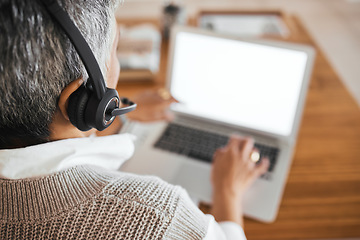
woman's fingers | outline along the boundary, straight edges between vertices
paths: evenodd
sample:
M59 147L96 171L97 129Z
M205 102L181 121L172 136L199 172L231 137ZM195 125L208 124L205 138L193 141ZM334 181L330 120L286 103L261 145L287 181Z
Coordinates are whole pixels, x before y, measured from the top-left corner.
M259 177L267 172L270 164L270 162L268 158L263 158L259 164L255 167L252 173L252 177L255 179Z

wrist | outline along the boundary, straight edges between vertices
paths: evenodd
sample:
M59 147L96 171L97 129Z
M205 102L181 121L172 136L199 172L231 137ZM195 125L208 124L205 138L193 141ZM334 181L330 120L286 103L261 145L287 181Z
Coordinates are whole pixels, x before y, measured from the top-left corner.
M243 192L236 191L232 188L226 187L228 188L218 188L214 187L212 208L211 212L212 214L218 222L227 221L235 222L236 223L243 227L243 210L242 206L243 198Z
M242 191L237 191L231 188L216 188L214 189L213 200L215 202L220 201L225 202L230 204L237 203L241 203L244 195Z
M228 221L236 223L243 227L243 211L242 204L240 201L236 201L233 199L229 199L231 200L227 201L224 199L220 199L215 201L214 201L212 205L211 213L214 217L217 222L221 222Z

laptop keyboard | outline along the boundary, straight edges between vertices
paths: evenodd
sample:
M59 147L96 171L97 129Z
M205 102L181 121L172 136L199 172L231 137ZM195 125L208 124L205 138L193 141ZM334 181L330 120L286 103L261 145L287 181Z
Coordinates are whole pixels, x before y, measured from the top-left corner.
M165 150L187 156L196 159L210 163L212 162L214 152L219 148L225 146L229 140L228 136L218 134L200 130L183 126L178 124L170 123L154 146L160 149ZM256 143L255 142L255 147L260 151L260 155L268 157L270 161L270 164L268 172L272 172L274 168L279 150L280 149Z

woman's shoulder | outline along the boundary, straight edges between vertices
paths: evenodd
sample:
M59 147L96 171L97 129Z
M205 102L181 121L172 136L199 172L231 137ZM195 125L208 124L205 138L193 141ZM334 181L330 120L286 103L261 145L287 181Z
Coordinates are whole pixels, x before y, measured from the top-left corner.
M156 221L162 222L168 226L166 233L165 232L166 239L182 239L185 235L189 234L193 237L189 239L202 239L205 235L207 227L207 221L205 216L190 199L187 193L182 187L172 185L155 176L143 176L119 172L115 180L104 189L104 194L110 197L115 198L122 202L123 205L125 202L128 207L133 209L132 213L141 212L146 209L147 213L152 212L154 218L159 218Z
M171 210L171 208L175 208L179 198L182 196L184 191L181 187L172 185L155 176L149 176L137 175L129 173L119 172L114 180L106 186L103 192L110 196L116 197L125 201L135 201L150 207L167 210Z

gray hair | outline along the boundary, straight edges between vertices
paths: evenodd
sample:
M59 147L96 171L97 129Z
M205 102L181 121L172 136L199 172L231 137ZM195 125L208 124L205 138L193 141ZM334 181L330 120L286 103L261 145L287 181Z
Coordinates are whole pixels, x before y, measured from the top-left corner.
M71 82L81 77L87 79L87 73L75 49L68 38L58 25L52 20L44 7L38 1L20 0L1 0L0 7L0 125L0 147L8 147L15 144L33 144L48 141L50 133L49 126L54 116L61 91ZM118 4L116 0L58 0L60 5L65 9L81 32L92 50L99 64L105 79L106 77L106 62L109 58L115 28L114 11Z

